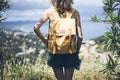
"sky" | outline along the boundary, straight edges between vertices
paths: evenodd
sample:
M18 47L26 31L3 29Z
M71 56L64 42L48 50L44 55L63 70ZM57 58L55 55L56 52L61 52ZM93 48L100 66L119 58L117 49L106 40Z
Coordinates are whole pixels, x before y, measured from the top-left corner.
M35 20L33 21L39 20L41 16L45 9L50 8L48 7L52 6L51 4L51 0L23 0L25 1L21 0L10 0L12 4L11 10L10 8L8 11L7 10L5 14L8 18L7 21L22 21L31 20L29 21ZM102 12L102 5L103 7L102 0L73 0L74 2L73 7L74 7L80 12L81 18L81 19L85 21L91 18L89 17L95 14L100 15L102 14L101 10Z
M102 9L103 5L102 0L73 0L74 4L72 6L78 10L80 14L81 24L85 40L86 39L88 39L96 37L103 35L106 31L105 25L102 23L94 23L89 20L91 20L91 16L96 15L99 17L103 17L103 11ZM5 12L5 16L7 16L8 17L6 21L11 21L9 22L14 21L38 21L41 17L43 13L45 10L46 9L52 6L51 1L52 0L23 0L25 1L21 0L10 0L12 5L12 7L8 10ZM24 31L26 27L24 26L22 28Z

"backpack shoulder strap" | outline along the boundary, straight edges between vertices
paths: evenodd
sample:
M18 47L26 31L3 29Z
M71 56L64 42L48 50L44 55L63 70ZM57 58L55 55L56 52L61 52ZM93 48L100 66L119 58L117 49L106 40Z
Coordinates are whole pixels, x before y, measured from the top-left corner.
M71 18L73 14L75 11L75 9L73 9L67 13L67 18Z
M58 18L56 19L60 18L58 13L55 7L51 7L52 12L53 11L55 18Z
M51 9L53 12L56 18L60 18L58 13L55 7L51 7ZM74 7L71 11L67 12L67 18L71 18L73 14L75 11Z

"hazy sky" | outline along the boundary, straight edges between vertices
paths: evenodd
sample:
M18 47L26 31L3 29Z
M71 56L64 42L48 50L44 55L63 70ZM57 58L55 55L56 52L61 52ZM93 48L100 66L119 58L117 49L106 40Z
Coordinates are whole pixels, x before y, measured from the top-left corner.
M21 21L30 20L35 20L35 21L39 19L41 16L44 10L51 6L51 0L9 0L12 2L12 6L10 10L6 12L6 16L8 17L7 21L14 21L23 20ZM97 14L95 15L100 15L102 14L101 10L102 12L102 0L73 0L74 2L73 7L77 8L77 9L80 13L81 15L81 19L85 21L87 20L88 21L92 15Z

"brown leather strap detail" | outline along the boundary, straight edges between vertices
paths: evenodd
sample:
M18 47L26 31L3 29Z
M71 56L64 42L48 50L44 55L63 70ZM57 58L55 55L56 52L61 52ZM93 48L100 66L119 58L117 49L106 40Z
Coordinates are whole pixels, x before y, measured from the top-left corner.
M56 31L52 32L54 33L53 38L53 54L57 53L56 52Z
M72 48L72 44L71 46L72 42L72 39L71 30L69 30L69 53L72 54L73 52L71 48Z

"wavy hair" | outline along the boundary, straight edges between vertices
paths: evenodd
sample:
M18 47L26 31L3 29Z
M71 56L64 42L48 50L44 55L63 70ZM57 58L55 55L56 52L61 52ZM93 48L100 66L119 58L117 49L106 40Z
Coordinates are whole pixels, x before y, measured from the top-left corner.
M73 8L70 6L73 4L73 0L51 0L54 7L57 8L58 13L60 14L64 14L65 11L69 11Z

